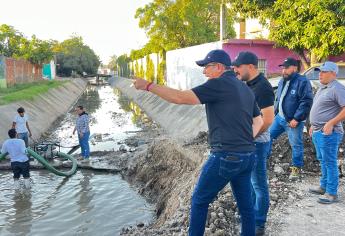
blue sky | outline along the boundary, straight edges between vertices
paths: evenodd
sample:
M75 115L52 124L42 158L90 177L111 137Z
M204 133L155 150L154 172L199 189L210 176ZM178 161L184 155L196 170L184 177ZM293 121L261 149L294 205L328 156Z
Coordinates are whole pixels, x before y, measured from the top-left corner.
M41 39L53 39L62 41L74 33L83 37L85 43L91 47L100 57L103 63L107 63L111 55L120 55L124 53L129 53L131 49L137 49L145 45L147 39L144 31L138 27L138 21L134 17L136 9L152 1L148 0L57 0L53 1L45 0L2 0L0 3L0 24L9 24L19 31L23 33L27 38L34 34Z

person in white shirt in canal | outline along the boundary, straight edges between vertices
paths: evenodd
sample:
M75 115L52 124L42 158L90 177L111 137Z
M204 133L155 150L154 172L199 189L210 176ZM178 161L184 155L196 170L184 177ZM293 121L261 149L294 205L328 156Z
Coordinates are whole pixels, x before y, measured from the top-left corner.
M23 107L19 107L17 110L18 113L15 117L13 121L12 127L14 130L15 128L19 139L23 139L25 143L25 146L28 147L28 138L32 136L28 121L28 117L25 113L25 111Z
M24 187L26 188L30 188L30 170L29 159L26 153L26 149L24 141L21 139L17 138L17 133L15 129L10 129L8 132L10 139L8 139L4 142L2 146L1 153L8 153L9 156L11 160L11 167L13 172L14 184L15 189L19 189L20 186L19 181L21 175L23 176L24 180Z

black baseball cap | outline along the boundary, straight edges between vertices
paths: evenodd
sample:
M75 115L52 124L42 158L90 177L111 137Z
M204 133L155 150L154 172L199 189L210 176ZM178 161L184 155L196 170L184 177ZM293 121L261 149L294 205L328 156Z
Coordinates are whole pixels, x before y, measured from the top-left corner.
M220 63L226 66L231 66L231 60L229 55L223 50L217 49L218 50L213 50L209 52L203 60L196 61L196 63L198 66L202 66L202 67L208 64L213 62L218 63Z
M235 60L232 64L233 66L237 66L237 67L241 65L245 64L247 65L252 64L256 66L258 65L258 58L254 53L247 51L243 51L239 53L235 59Z
M279 67L283 67L288 68L290 66L297 66L298 68L299 64L299 63L296 59L292 58L289 58L285 59L283 63L279 65Z

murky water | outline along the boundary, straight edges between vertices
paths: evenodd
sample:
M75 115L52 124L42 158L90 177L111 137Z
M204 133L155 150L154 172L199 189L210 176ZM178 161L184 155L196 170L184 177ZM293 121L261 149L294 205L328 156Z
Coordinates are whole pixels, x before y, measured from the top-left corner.
M118 96L117 91L108 86L89 86L76 105L83 105L90 117L90 132L93 137L90 141L90 147L91 151L105 151L118 150L119 147L124 139L131 136L136 132L141 130L138 122L143 116L142 112L137 110L131 102L123 96ZM73 108L65 117L61 123L49 138L53 141L60 141L62 146L68 148L61 148L62 151L67 152L71 146L78 144L77 135L72 135L75 124L76 114Z
M13 188L12 172L0 172L0 235L29 235L40 236L53 235L118 235L123 227L141 222L146 223L150 222L154 216L154 207L147 202L119 176L102 172L80 170L70 178L62 178L46 171L31 171L33 183L31 190L16 192ZM108 86L103 87L89 87L77 103L85 107L91 118L90 130L94 137L91 141L90 151L117 150L124 139L141 130L140 125L143 118L142 114L132 103ZM47 139L54 141L60 141L62 146L69 147L78 143L76 135L72 136L76 114L72 111L65 116L56 129ZM66 153L70 148L61 148Z
M116 175L108 174L83 170L79 170L75 175L70 178L63 178L50 173L46 171L31 171L33 183L31 190L23 190L15 192L12 187L13 183L11 172L0 172L0 212L0 235L22 235L45 236L49 235L53 236L64 235L118 235L122 227L142 222L146 223L152 218L153 212L152 206L148 204L137 194L135 190L130 188L129 184Z

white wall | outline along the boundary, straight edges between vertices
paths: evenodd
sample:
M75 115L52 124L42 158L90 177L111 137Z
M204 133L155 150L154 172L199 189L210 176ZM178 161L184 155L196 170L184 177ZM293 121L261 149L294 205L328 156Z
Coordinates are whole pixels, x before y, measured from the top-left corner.
M56 66L54 61L52 60L50 61L51 75L51 79L55 79L56 75L56 69L55 71Z
M167 86L178 89L189 89L201 84L205 82L206 78L202 72L202 68L196 65L195 61L199 60L204 59L208 52L215 49L221 49L223 45L219 42L212 42L214 43L209 43L186 48L168 51L166 56L167 78Z
M269 35L269 30L260 24L259 20L257 19L246 18L246 29L245 38L248 39L254 39L259 37L262 36L267 39ZM238 40L240 33L240 24L235 22L234 27L236 33L236 37Z

